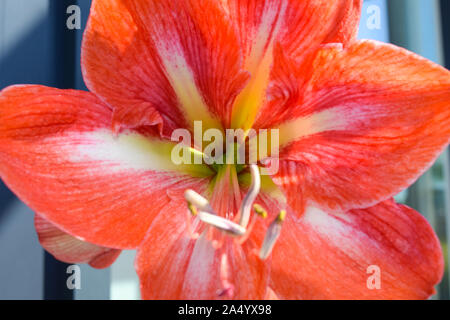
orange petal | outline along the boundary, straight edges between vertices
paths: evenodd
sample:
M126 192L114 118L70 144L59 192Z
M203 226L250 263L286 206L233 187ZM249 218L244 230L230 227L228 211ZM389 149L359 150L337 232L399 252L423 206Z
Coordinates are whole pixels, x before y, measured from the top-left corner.
M196 239L192 239L187 231L185 214L187 209L185 203L174 201L155 219L144 241L139 248L135 265L141 284L142 299L263 299L266 295L266 291L268 275L268 264L258 259L255 240L251 238L241 246L230 238L227 238L220 249L215 248L205 234ZM176 212L176 215L166 216L172 211Z
M111 128L112 111L90 92L54 89L40 86L17 86L7 88L0 93L0 177L27 205L64 231L98 245L117 248L135 248L142 240L155 215L169 202L168 189L181 191L204 184L211 171L202 165L175 165L171 160L172 142L161 140L157 137L130 131L115 135Z
M282 186L283 175L288 174L291 180L301 182L305 198L314 202L322 208L345 210L373 205L396 194L414 182L432 163L449 142L450 136L450 72L436 64L398 47L373 41L363 41L352 44L346 49L336 45L324 47L310 66L312 70L304 72L297 68L291 70L297 71L297 82L284 71L295 63L286 57L283 71L278 69L278 85L272 93L272 100L261 113L256 126L263 128L278 128L280 136L280 168L289 166L289 173L280 171L274 180Z
M238 96L233 108L231 127L236 128L250 129L260 108L264 103L272 66L274 62L274 47L278 44L284 49L289 56L302 57L307 51L314 51L322 42L337 41L347 41L356 33L359 16L357 12L359 4L353 0L334 1L270 0L266 1L252 0L247 1L233 0L222 1L232 21L237 25L245 58L243 67L250 72L252 76L251 80L242 92Z
M245 49L245 57L260 57L269 46L270 42L279 42L290 56L301 56L307 51L323 43L330 42L344 42L352 39L358 30L359 19L361 8L362 0L323 1L285 0L269 0L265 1L255 0L222 0L225 9L228 13L231 20L237 27L241 42L241 47Z
M338 20L338 26L332 30L323 43L342 43L344 47L352 43L356 38L358 33L361 14L363 0L353 0L351 1L344 1L341 8L338 13L337 22Z
M148 110L157 110L170 128L191 127L194 120L202 120L204 127L219 127L229 120L231 104L238 92L246 82L248 75L241 70L240 51L236 35L217 2L208 0L176 1L162 0L140 1L98 0L93 2L89 21L83 44L83 64L84 76L88 87L117 109L127 109L117 114L128 114L127 119L133 118L134 105L141 105L146 102ZM117 122L127 121L118 117Z
M117 258L120 254L121 250L99 246L81 240L63 231L37 214L35 216L35 226L41 245L58 260L68 263L89 263L92 267L100 269L109 267Z
M422 216L412 209L390 200L368 209L353 210L345 213L331 214L310 206L301 218L293 214L289 215L284 224L281 236L273 252L271 275L271 287L280 299L425 299L434 293L434 286L442 279L444 264L439 241L430 226Z

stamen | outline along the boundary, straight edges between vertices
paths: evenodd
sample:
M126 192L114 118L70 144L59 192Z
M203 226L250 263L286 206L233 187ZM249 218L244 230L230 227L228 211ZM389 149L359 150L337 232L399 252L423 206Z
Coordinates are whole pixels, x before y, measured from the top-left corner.
M286 211L282 210L277 217L270 225L268 229L261 248L259 253L260 259L265 260L270 254L281 232L281 228L286 216Z
M192 190L189 189L185 191L185 198L188 204L188 208L192 215L196 216L203 222L213 226L223 231L232 234L230 235L241 236L245 234L246 230L245 228L225 218L218 216L211 207L208 200Z
M194 206L202 211L205 211L210 213L214 213L214 211L210 205L208 200L206 199L196 192L190 189L189 189L185 191L184 196L189 205L194 205Z
M241 236L245 234L246 230L245 228L229 220L224 218L217 215L202 211L198 211L197 217L202 221L232 235Z
M250 169L252 180L250 188L243 201L240 210L240 221L239 223L242 227L246 228L249 222L250 214L252 205L258 194L260 190L261 182L260 174L258 166L254 164L250 164Z
M250 165L250 169L252 180L250 188L243 201L239 211L240 215L240 220L239 224L233 222L225 218L218 216L212 208L209 201L196 192L190 189L186 190L184 195L188 204L188 208L192 215L198 217L200 221L215 227L234 236L244 236L248 232L247 227L249 223L252 206L254 201L259 193L261 185L261 181L259 169L257 165L254 164ZM267 217L267 212L259 205L253 206L256 213L264 218Z

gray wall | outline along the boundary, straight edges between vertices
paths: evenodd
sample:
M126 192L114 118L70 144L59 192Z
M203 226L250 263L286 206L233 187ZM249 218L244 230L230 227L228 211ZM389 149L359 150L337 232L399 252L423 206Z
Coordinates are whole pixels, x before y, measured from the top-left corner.
M50 7L49 0L0 0L0 89L15 83L39 83L49 85L54 84L54 74L52 70L53 50L53 37L49 14ZM44 266L43 252L37 240L33 225L33 214L26 206L16 199L0 181L0 299L41 299L43 295L43 270Z
M62 88L85 88L82 80L79 62L80 57L79 53L83 30L70 31L65 28L66 10L67 5L76 4L81 7L84 27L89 12L90 0L0 0L0 90L12 84L39 84ZM109 299L109 270L98 271L82 265L82 289L76 292L64 293L66 275L64 271L66 266L58 263L48 256L44 258L44 252L40 246L33 225L33 212L17 199L0 180L0 299L18 299L69 298L73 296L78 299Z

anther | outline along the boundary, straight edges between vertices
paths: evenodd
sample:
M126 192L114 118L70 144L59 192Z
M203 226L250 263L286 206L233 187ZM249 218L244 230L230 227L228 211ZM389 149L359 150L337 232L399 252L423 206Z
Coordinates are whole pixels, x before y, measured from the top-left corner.
M281 232L281 228L286 216L286 211L282 210L277 217L270 225L268 229L261 248L259 253L260 259L265 260L270 254Z
M256 213L264 219L266 219L268 215L267 211L260 205L258 204L254 204L253 207L253 209L255 212Z
M193 216L197 216L198 212L197 208L191 203L188 200L188 208L189 210Z
M258 166L254 164L251 164L250 167L251 176L252 180L250 188L243 201L240 210L240 220L239 224L243 227L246 228L249 222L252 205L258 194L260 190L261 182L260 174Z
M286 214L287 214L285 210L281 210L278 216L277 217L277 221L280 223L284 222L285 218L286 218Z

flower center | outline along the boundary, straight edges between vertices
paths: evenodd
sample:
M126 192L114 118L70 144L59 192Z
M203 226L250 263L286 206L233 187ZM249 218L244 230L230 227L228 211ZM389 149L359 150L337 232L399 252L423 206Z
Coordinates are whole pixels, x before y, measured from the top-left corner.
M185 197L189 211L202 222L209 226L217 229L231 236L240 238L242 244L245 241L252 229L253 224L249 224L252 210L262 218L267 218L267 211L262 206L253 203L260 192L261 184L261 178L259 169L257 165L251 164L249 167L251 175L251 185L248 192L245 196L238 211L239 223L234 222L218 215L211 206L208 200L196 192L190 189L185 191ZM259 254L261 259L266 259L270 254L281 232L281 227L286 215L286 211L282 210L271 224L268 229Z

